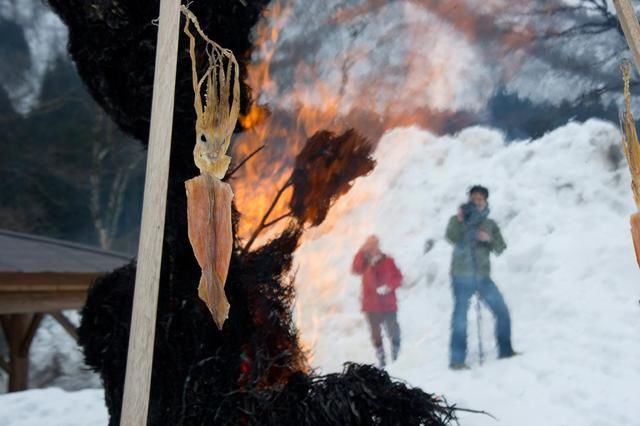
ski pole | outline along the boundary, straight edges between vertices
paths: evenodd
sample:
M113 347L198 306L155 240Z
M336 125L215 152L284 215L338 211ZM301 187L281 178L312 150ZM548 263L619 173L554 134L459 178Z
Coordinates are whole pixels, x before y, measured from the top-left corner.
M482 367L484 360L484 354L482 340L481 325L481 321L482 317L481 314L481 310L480 295L478 290L476 296L476 306L477 328L478 345L479 359L479 363Z

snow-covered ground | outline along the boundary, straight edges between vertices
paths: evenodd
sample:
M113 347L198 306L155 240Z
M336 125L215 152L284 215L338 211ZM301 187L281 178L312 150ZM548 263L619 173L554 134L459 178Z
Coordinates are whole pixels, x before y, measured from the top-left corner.
M34 338L30 352L30 360L29 383L32 388L43 387L47 388L9 394L1 394L6 391L8 376L0 369L0 426L29 426L33 425L70 426L106 425L108 418L99 377L84 364L82 352L73 338L66 333L58 323L46 315ZM75 324L79 324L79 314L75 311L66 311L65 315ZM6 358L6 349L4 339L0 336L0 354Z
M349 273L352 256L368 234L380 235L384 251L394 256L406 277L406 288L399 291L403 349L398 361L387 368L391 375L446 397L452 404L491 412L499 421L480 415L462 415L462 425L553 426L580 425L639 425L640 363L640 308L637 303L640 277L628 230L628 218L633 209L628 172L619 148L619 133L612 124L592 120L583 124L571 123L531 143L506 144L500 133L485 128L470 128L454 136L437 137L416 128L396 129L384 136L376 153L379 165L370 176L357 181L351 192L337 202L323 226L309 231L296 255L298 299L295 314L304 340L313 350L313 364L323 372L338 371L344 361L374 362L367 327L359 310L359 280ZM447 273L451 248L443 239L445 223L464 199L465 188L477 182L490 187L492 215L501 226L510 248L494 262L494 277L512 312L514 346L524 355L499 362L494 357L491 314L484 310L482 332L488 357L483 367L478 365L475 314L470 310L469 371L453 372L447 369L448 326L452 306ZM101 425L108 421L101 390L66 392L52 388L0 396L0 422L2 426L55 425ZM432 250L425 255L422 248L427 238L436 241Z
M67 392L57 388L46 388L8 394L0 396L0 426L96 426L108 424L108 417L104 402L104 392L99 389L90 389L72 392Z
M593 120L582 124L570 123L531 143L506 144L499 132L473 127L455 136L438 137L414 128L394 130L383 137L377 152L378 166L371 175L356 182L354 189L336 204L323 226L308 232L297 254L297 320L303 337L314 351L313 364L325 372L338 371L344 361L375 362L367 327L359 308L359 279L349 274L352 257L368 234L379 234L383 250L394 256L405 275L408 288L399 291L399 318L404 342L399 360L388 367L389 373L427 391L445 395L449 401L463 407L485 410L497 417L499 422L483 415L463 415L463 425L640 425L640 365L637 358L640 353L640 271L636 265L628 227L629 214L634 211L626 162L621 156L619 131L609 123ZM489 186L492 216L499 223L509 246L502 256L493 260L494 278L504 295L512 313L514 347L524 355L508 360L495 361L491 314L484 309L482 334L488 355L485 365L478 366L477 333L474 309L469 311L469 371L453 372L447 368L449 324L452 307L448 273L451 248L443 238L446 222L464 199L465 190L475 182ZM432 250L425 255L422 248L427 238L436 241Z

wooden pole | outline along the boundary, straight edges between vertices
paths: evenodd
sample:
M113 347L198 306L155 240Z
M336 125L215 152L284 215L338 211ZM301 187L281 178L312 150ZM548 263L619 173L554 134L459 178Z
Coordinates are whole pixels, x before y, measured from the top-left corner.
M28 314L22 313L3 316L0 318L7 342L9 351L9 377L8 392L25 391L28 387L29 355L29 350L33 339L39 327L42 318L42 314Z
M636 16L631 0L613 0L614 5L626 40L629 46L635 62L637 70L640 70L640 25Z
M161 265L172 127L180 15L180 0L161 0L156 55L150 129L140 238L137 262L136 282L134 296L121 419L120 424L124 426L145 426L147 422L150 384L152 368L157 302Z

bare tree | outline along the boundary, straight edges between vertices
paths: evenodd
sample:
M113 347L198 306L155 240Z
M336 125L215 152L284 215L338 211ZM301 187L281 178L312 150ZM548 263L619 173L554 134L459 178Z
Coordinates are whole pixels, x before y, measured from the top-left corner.
M114 138L114 125L100 108L96 106L96 120L91 148L91 156L92 162L89 177L89 205L100 246L105 249L111 248L118 231L118 226L123 213L124 199L132 175L146 156L139 144L123 142Z

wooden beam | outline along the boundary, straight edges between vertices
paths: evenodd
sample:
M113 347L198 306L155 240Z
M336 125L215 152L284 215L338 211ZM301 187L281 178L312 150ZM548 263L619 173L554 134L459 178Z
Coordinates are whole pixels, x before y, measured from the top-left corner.
M172 129L180 16L180 0L161 0L154 76L154 83L142 217L133 305L121 419L120 424L126 426L144 426L147 422L150 384L152 369L157 303L161 265Z
M49 312L48 314L52 316L58 323L58 324L62 326L67 333L77 341L79 337L77 328L62 312L59 311L55 312Z
M52 311L60 311L70 309L80 309L85 303L87 295L86 289L82 291L69 291L47 292L40 291L28 292L10 292L0 293L0 315L16 314L23 313L34 313L39 312L44 313Z
M632 4L630 0L613 0L616 11L627 42L629 46L636 65L636 69L640 71L640 26Z
M76 273L58 272L23 273L19 272L0 272L0 295L6 291L31 291L36 290L51 291L64 290L87 289L95 279L106 274L107 271L103 272Z
M34 273L0 272L0 315L26 313L58 311L81 308L85 303L88 289L93 281L104 273Z

